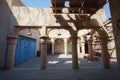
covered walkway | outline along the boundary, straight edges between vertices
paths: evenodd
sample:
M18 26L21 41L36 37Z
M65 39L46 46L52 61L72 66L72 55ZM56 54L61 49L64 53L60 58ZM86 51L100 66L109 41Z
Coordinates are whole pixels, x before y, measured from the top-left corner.
M21 64L16 66L15 67L13 70L10 70L0 71L0 80L120 80L118 74L119 76L120 70L116 69L116 64L115 60L111 60L111 67L110 69L106 69L102 67L102 65L100 61L96 61L92 62L85 59L80 56L79 57L79 69L72 69L72 56L70 55L65 56L64 54L60 55L53 55L55 56L49 55L48 58L48 65L47 69L43 70L40 70L40 58L35 58Z

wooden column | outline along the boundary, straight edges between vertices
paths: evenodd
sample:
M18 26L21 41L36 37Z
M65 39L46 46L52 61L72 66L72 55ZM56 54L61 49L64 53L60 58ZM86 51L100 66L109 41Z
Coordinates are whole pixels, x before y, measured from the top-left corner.
M41 51L40 64L40 69L42 70L47 68L47 38L49 37L42 36L41 38L40 36L41 44Z
M89 51L89 60L91 60L92 62L93 58L93 54L94 54L92 42L93 42L92 38L91 37L88 41L88 45L89 49L88 47Z
M52 55L56 54L55 53L55 39L53 38L51 39L52 45Z
M79 68L78 64L78 60L77 47L77 41L78 37L71 37L72 41L72 65L73 69L78 69Z
M110 68L110 56L108 52L108 46L107 48L108 38L104 37L100 37L101 45L102 52L103 56L103 67L106 68Z

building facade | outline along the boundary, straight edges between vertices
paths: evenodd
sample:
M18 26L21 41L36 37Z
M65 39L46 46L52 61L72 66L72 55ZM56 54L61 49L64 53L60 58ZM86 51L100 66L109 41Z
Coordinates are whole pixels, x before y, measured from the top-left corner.
M120 63L119 60L119 32L119 19L116 21L117 16L119 16L119 12L118 5L111 6L112 21L113 25L114 26L108 26L104 23L106 20L105 11L102 9L98 10L93 16L89 17L85 13L84 15L74 14L66 14L54 15L53 12L52 8L34 8L26 7L18 0L0 0L0 27L1 25L0 32L0 66L1 68L5 67L9 69L13 69L15 64L14 65L15 60L16 50L17 43L19 39L19 35L21 35L35 39L36 39L36 55L40 53L41 61L41 69L43 69L47 68L46 62L47 60L47 54L53 54L51 55L60 54L66 54L64 55L72 54L72 67L75 69L79 68L78 67L78 55L81 54L84 56L86 52L85 47L85 43L87 43L89 48L87 51L89 52L89 56L90 60L94 60L94 54L95 50L99 49L99 45L100 47L100 52L103 56L102 55L103 61L103 67L108 68L110 67L110 55L115 57L117 51L117 56L118 66L118 68ZM118 0L116 2L111 0L110 0L110 4L116 4ZM116 6L116 8L115 8L118 12L114 12L114 6ZM115 43L114 40L114 35L115 37ZM109 46L112 45L112 47Z

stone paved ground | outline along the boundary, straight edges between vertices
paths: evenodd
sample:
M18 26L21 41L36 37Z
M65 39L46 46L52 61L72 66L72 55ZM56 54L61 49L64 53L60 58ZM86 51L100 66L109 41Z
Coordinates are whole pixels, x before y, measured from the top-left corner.
M15 67L13 70L10 70L0 71L0 80L120 80L120 69L119 71L116 67L116 63L115 62L117 61L113 60L111 62L111 69L104 69L101 64L102 63L98 61L93 62L87 61L87 60L80 57L79 58L79 69L72 69L71 62L72 58L71 60L71 55L66 56L62 55L56 55L54 56L48 56L48 68L45 70L41 70L39 69L40 65L39 67L40 62L40 58L35 58L21 64L16 66Z

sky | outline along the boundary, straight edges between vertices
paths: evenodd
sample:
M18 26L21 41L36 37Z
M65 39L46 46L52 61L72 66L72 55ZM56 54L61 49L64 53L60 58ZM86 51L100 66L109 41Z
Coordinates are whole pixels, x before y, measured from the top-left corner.
M49 8L51 3L51 0L21 0L26 6L38 8Z
M109 7L109 3L107 3L103 8L105 9L106 13L107 20L109 18L111 18L110 8Z
M51 0L21 0L25 5L29 7L40 8L49 8L51 3ZM111 18L111 16L109 8L109 3L108 3L103 7L106 11L106 15L107 19L110 18Z

